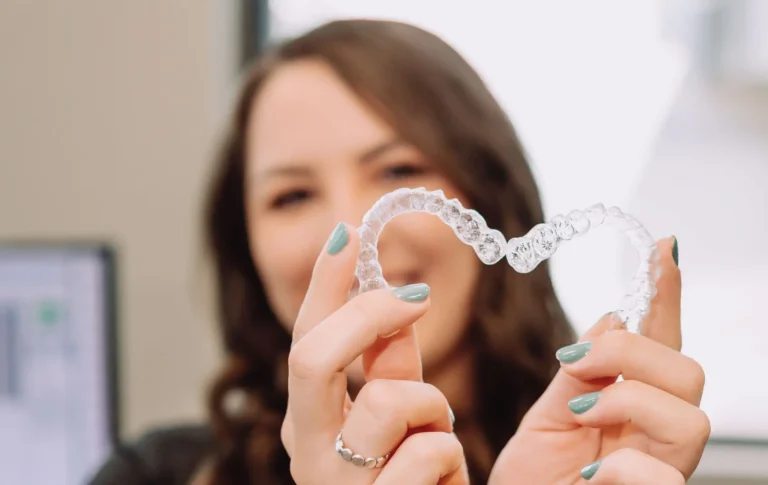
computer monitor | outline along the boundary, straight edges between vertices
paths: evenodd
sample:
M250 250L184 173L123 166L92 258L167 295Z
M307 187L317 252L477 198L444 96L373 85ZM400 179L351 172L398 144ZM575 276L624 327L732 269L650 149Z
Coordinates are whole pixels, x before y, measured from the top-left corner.
M117 423L114 284L115 270L113 252L105 245L75 244L0 244L0 483L34 485L82 485L110 452L118 436Z

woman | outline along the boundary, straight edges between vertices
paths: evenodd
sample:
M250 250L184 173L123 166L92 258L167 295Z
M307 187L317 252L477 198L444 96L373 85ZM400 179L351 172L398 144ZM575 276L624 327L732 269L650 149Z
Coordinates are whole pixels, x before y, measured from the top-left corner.
M695 470L710 431L706 415L698 408L705 380L699 364L680 354L680 285L676 239L659 240L663 274L642 336L622 331L611 314L604 316L578 344L555 295L546 264L525 276L502 264L487 267L437 218L424 214L404 214L388 224L379 241L379 257L392 290L377 290L349 299L359 243L354 228L378 197L399 187L439 188L484 215L489 225L509 236L522 234L544 219L536 185L511 124L475 71L440 39L415 27L389 21L334 21L277 47L261 58L245 84L212 188L207 220L208 239L217 271L223 340L228 360L209 396L214 444L199 436L188 453L188 432L164 432L121 453L105 466L95 483L146 483L126 478L141 469L146 480L182 484L194 473L195 484L403 484L528 483L683 483ZM341 458L333 445L339 436L341 444L380 466L366 469Z

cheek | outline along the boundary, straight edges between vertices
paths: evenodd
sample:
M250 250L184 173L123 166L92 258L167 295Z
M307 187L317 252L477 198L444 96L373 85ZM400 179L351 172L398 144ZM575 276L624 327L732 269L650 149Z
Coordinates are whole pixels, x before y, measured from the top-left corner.
M256 268L265 290L270 306L286 328L291 328L299 310L309 283L316 258L325 241L322 235L322 228L314 228L311 223L289 223L273 220L260 220L249 224L250 237L250 246Z
M473 248L463 243L457 238L452 229L436 218L433 218L438 225L442 226L440 230L435 229L432 247L432 252L440 258L435 264L434 272L437 277L438 292L446 295L443 305L450 306L453 311L457 311L462 314L469 313L463 310L470 306L473 290L476 286L481 263L477 257Z

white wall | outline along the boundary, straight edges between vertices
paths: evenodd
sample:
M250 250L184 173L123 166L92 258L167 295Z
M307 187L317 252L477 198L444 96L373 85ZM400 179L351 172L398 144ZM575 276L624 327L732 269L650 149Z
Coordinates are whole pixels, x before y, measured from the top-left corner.
M124 430L134 436L150 425L203 416L202 389L216 367L217 347L201 272L199 217L202 191L209 168L215 133L228 99L235 52L231 44L233 12L222 8L236 3L214 0L112 1L3 0L0 15L0 238L49 239L107 239L119 245L120 337Z

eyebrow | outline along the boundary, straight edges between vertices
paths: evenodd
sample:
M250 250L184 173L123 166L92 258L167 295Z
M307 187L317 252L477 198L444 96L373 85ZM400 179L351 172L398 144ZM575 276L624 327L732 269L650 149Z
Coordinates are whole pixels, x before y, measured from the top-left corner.
M310 167L299 164L286 164L269 168L258 174L258 179L262 181L275 176L296 176L307 177L312 175L313 171ZM367 164L379 157L394 149L404 145L403 139L395 138L380 143L372 147L365 150L356 157L360 164Z
M278 175L289 176L308 176L312 174L312 170L305 166L299 165L281 165L283 166L272 167L260 172L256 173L258 180L264 180Z
M362 164L370 163L373 160L383 155L389 151L404 145L403 139L395 138L378 144L358 155L358 161Z

